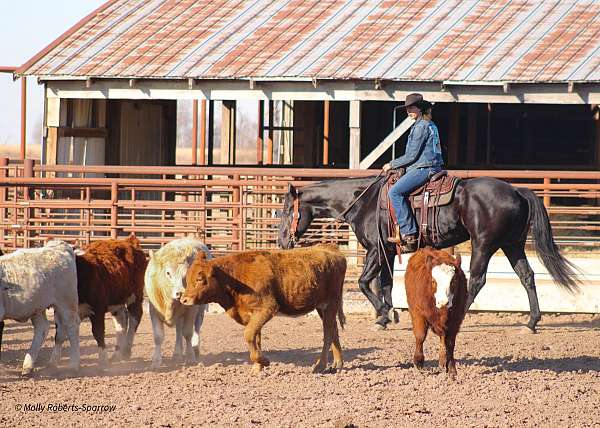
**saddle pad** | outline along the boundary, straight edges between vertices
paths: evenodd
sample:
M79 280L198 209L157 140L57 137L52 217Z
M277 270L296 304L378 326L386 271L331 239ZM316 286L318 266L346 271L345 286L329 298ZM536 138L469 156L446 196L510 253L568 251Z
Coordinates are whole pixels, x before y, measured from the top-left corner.
M426 187L426 192L429 192L429 198L428 207L443 206L450 204L453 199L456 187L460 179L454 176L447 176L442 178L441 189L440 195L438 197L438 190L440 185L437 181L432 185L430 182ZM410 196L411 204L415 210L421 207L423 198L425 192L423 192L418 194Z

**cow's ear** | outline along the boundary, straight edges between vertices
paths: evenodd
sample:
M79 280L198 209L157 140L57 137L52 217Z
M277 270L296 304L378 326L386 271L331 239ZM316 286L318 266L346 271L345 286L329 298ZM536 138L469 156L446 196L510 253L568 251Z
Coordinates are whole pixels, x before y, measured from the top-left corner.
M154 256L154 252L151 248L149 251L149 259L152 259Z
M203 251L199 251L197 257L196 255L196 260L200 262L206 262L207 258L206 257L206 253Z
M297 191L295 187L290 183L288 185L288 192L293 198L297 197Z
M426 266L428 270L431 270L433 266L433 259L431 255L427 255L425 262Z
M460 254L459 253L456 257L455 255L455 265L457 268L461 268L462 259Z

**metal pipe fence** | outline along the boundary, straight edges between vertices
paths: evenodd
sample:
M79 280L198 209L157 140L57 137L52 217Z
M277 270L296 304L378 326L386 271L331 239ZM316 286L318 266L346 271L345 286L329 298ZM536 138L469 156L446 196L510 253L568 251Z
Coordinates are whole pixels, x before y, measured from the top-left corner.
M30 160L13 163L0 158L0 226L2 233L0 244L4 249L38 246L48 239L58 238L84 245L94 240L121 237L134 232L145 248L156 248L171 240L185 236L196 236L205 241L218 254L240 250L277 247L278 220L275 214L282 206L289 182L299 187L330 178L375 176L379 171L374 170L226 167L165 167L36 165ZM465 178L493 176L536 191L543 200L550 214L558 245L591 248L600 246L600 172L548 171L460 171L450 173ZM326 219L315 221L307 233L306 242L337 242L359 269L364 254L348 226Z

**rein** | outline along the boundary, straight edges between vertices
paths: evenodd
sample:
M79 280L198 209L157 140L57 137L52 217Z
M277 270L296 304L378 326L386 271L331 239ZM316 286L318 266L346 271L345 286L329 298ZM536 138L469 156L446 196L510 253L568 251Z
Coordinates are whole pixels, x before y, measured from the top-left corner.
M384 173L383 169L368 186L351 202L345 210L336 217L336 221L345 221L345 216L360 199L370 190L373 185L375 185Z

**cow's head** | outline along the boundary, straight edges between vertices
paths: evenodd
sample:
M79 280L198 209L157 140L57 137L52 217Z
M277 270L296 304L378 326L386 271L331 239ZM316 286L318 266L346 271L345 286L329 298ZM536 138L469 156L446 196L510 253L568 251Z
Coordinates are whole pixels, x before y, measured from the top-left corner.
M452 307L454 295L456 291L456 281L465 276L461 269L461 256L459 255L455 258L443 251L439 250L429 250L430 254L427 255L426 261L426 265L432 276L432 286L434 290L434 296L437 308L440 308L445 305L449 308Z
M207 262L206 254L202 252L197 255L195 260L188 270L186 277L187 286L184 291L183 295L180 300L183 305L205 304L211 302L218 290L218 285L213 266Z
M313 219L312 211L309 205L305 203L301 203L301 198L302 192L298 190L290 184L284 200L284 206L279 215L281 219L279 228L278 243L280 248L288 249L293 248L296 242L304 233L310 225Z

